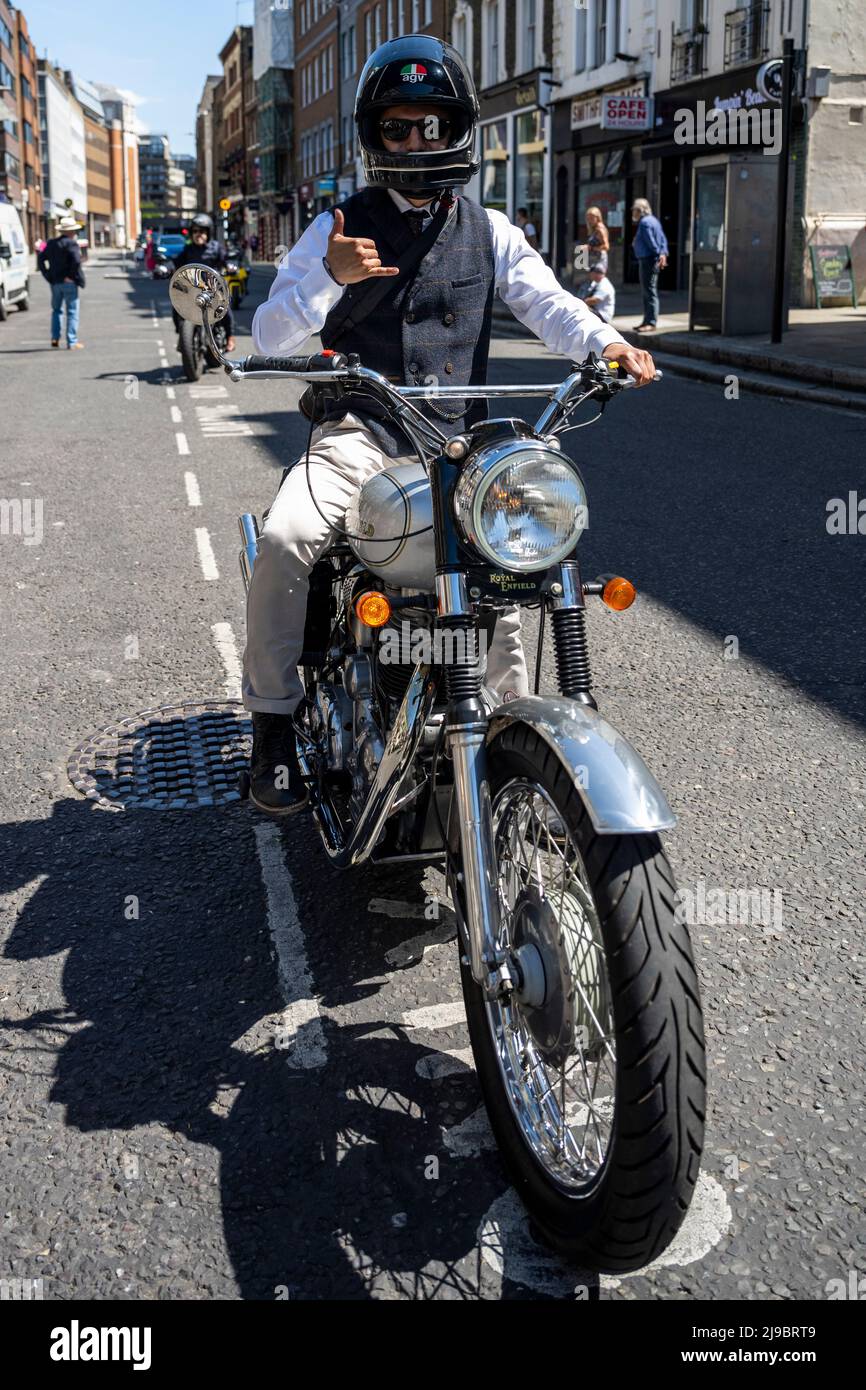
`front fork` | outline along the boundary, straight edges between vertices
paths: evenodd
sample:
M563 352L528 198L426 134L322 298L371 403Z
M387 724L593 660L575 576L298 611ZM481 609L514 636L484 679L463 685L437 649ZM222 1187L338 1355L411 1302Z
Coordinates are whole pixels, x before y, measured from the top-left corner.
M464 904L470 968L474 979L489 998L513 991L516 979L506 953L498 944L500 924L498 885L487 761L487 715L481 699L481 678L478 651L478 621L469 604L465 574L453 571L437 576L437 601L440 631L448 635L445 675L448 704L445 732L447 749L453 765L455 809L459 832L461 867L457 877Z
M520 973L508 951L500 945L500 906L487 757L487 715L481 700L481 678L478 654L478 620L469 603L465 574L451 571L437 575L438 628L450 635L444 646L449 657L445 669L448 709L445 734L448 752L453 764L455 808L460 839L461 867L458 878L462 892L472 977L491 1000L520 988ZM557 681L561 695L597 707L592 695L585 622L585 603L578 565L572 561L561 563L558 575L550 585L548 602L552 613Z

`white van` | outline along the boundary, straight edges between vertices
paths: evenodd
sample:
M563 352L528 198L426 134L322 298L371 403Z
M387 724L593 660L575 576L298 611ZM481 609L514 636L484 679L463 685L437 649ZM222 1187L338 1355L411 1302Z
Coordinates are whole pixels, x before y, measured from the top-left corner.
M28 250L19 213L11 203L0 202L0 323L7 318L9 307L16 305L22 310L29 309L29 263Z

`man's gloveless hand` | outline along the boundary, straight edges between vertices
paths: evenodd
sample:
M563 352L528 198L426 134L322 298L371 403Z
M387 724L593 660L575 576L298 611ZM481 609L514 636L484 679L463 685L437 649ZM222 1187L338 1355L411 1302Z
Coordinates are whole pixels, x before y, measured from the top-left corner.
M357 283L373 276L399 275L398 267L382 266L374 240L364 237L347 237L343 235L344 217L340 208L334 210L334 225L328 239L326 257L334 278L340 284Z

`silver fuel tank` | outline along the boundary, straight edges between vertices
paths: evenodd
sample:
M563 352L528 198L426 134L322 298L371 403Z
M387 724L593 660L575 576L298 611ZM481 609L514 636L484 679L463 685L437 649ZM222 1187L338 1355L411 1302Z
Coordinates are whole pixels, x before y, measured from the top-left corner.
M393 587L428 592L435 588L435 553L432 523L432 500L428 478L422 464L417 461L390 467L367 480L350 504L345 518L352 550L363 564Z

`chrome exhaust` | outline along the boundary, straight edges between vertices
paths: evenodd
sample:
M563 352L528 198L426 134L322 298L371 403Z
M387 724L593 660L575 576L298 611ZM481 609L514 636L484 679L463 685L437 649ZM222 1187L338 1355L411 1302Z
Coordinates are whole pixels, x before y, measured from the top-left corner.
M240 567L246 593L248 592L251 581L253 568L256 560L259 534L258 523L254 514L244 513L238 518L238 523L243 545L239 555Z

